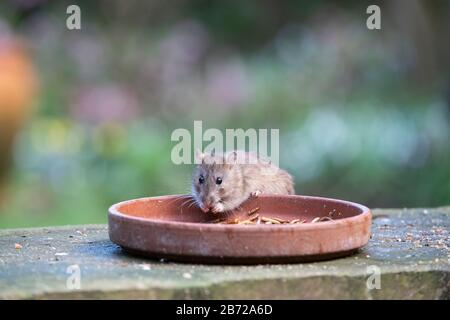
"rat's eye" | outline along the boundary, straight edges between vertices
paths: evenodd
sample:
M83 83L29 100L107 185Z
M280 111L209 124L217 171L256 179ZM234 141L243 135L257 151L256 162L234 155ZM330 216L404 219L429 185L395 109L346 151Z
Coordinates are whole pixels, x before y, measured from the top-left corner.
M222 178L221 177L217 177L216 180L216 184L219 185L222 183Z
M199 178L199 183L202 184L203 184L205 180L203 176L201 175Z

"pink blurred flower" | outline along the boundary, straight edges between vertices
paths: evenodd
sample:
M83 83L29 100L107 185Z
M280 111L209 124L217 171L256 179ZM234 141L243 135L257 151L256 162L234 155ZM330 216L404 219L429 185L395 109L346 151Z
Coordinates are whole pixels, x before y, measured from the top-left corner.
M171 85L180 80L180 77L191 73L205 51L209 41L207 32L203 26L197 22L193 21L183 21L174 27L165 40L161 43L160 50L163 80L167 85Z
M207 94L212 103L215 105L223 107L235 107L244 103L248 100L250 91L250 85L244 65L239 59L235 58L234 59L217 61L209 66L206 82L207 88Z
M133 92L117 85L104 85L106 86L88 87L81 88L75 95L71 110L73 117L78 120L94 124L111 121L128 121L138 117L139 111L137 99Z

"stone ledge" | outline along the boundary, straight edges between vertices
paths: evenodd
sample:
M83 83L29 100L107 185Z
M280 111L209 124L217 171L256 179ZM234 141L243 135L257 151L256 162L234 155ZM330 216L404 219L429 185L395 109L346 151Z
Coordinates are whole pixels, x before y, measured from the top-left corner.
M432 209L377 209L373 211L374 215L371 241L357 255L325 262L279 265L239 266L221 266L182 264L150 260L127 255L116 245L109 242L106 225L96 225L0 230L0 299L70 299L74 298L89 299L105 298L168 299L366 299L450 299L450 206ZM68 289L66 283L68 277L67 268L72 265L78 265L81 273L81 288L77 290ZM381 289L368 289L366 283L369 276L367 266L377 266L381 272ZM16 243L22 245L21 249L14 248Z

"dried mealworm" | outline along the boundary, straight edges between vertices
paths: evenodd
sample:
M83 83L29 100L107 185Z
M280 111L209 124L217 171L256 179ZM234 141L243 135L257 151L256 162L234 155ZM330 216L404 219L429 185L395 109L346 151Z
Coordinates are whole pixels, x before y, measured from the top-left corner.
M289 223L289 221L279 218L274 217L270 219L272 219L278 221L283 224L288 223Z
M259 209L261 208L257 207L248 212L248 215L251 215L256 212L260 210Z
M227 224L237 224L239 223L239 219L235 218L235 219L223 221L222 223Z
M266 222L270 222L272 224L282 224L277 220L265 217L260 218L263 220L261 221L268 223Z

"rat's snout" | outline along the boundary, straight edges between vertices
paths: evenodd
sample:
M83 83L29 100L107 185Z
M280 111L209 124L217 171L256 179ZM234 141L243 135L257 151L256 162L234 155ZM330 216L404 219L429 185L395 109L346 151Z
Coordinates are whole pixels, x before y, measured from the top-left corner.
M203 201L200 207L202 211L206 213L209 212L213 212L214 207L214 203L211 199L207 199Z
M200 207L201 210L205 213L209 212L210 211L210 207L206 206L202 204Z
M207 212L212 212L213 210L213 205L211 204L206 205L204 206L204 210L202 211Z

